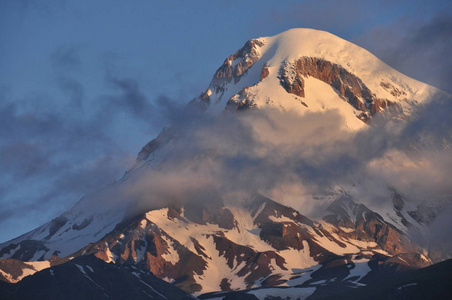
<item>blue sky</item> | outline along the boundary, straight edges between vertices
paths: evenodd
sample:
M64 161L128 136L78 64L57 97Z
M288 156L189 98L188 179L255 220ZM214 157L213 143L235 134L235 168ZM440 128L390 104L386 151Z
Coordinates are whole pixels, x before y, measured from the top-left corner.
M119 178L133 162L138 151L167 124L172 107L185 104L206 89L214 73L226 57L237 50L250 38L273 35L293 27L306 27L325 30L364 47L403 73L451 92L452 66L450 51L452 44L452 5L450 1L331 1L114 1L2 0L0 7L0 243L23 233L53 218L73 205L84 194Z

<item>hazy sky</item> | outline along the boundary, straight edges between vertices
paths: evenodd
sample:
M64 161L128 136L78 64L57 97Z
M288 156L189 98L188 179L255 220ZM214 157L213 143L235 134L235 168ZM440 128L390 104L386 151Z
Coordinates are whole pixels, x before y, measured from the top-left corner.
M0 0L0 243L34 228L71 207L82 195L118 178L132 165L138 151L166 125L173 107L186 103L206 89L215 71L228 55L232 54L251 38L273 35L293 27L306 27L325 30L364 47L403 73L452 93L452 70L452 3L448 1L365 1L359 0L331 1L148 1L143 0L119 1Z

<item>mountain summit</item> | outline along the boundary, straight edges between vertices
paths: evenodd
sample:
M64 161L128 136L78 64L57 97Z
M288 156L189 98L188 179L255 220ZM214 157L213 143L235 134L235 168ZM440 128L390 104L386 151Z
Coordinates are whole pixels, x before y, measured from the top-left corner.
M0 273L4 281L15 282L42 269L66 263L74 257L93 255L104 261L132 267L120 271L141 269L204 299L227 297L227 292L247 290L258 298L269 296L328 295L401 273L424 267L448 257L446 251L426 247L415 238L426 233L439 214L441 206L431 201L420 201L403 194L404 182L385 175L415 162L405 148L390 147L392 138L411 120L413 113L440 91L397 72L364 49L326 32L308 29L292 29L275 36L249 40L240 50L228 57L216 72L208 88L189 103L183 118L164 130L140 151L135 165L118 181L82 198L73 208L38 228L0 246ZM375 117L383 120L383 128L373 124Z
M276 107L296 110L302 113L306 111L320 111L326 109L337 109L342 112L349 128L359 128L362 124L349 116L354 114L360 119L366 121L374 114L391 108L403 116L409 114L413 106L423 101L438 91L434 88L412 79L396 71L365 50L353 44L327 32L309 29L292 29L275 36L249 40L242 49L227 58L217 71L208 89L200 98L209 103L209 108L221 110L227 105L238 107ZM346 102L335 100L338 96Z

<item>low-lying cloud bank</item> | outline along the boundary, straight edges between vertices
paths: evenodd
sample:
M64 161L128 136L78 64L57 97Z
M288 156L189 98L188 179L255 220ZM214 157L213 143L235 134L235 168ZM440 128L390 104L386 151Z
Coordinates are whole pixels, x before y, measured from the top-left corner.
M148 159L149 168L138 168L127 177L115 199L121 202L128 201L132 214L171 205L183 206L215 201L243 201L244 197L257 193L265 194L282 203L293 207L309 217L320 217L331 200L328 196L342 188L355 190L354 199L371 207L383 206L391 201L391 191L395 190L415 206L434 206L438 208L436 221L432 224L427 238L419 238L420 243L436 243L450 226L450 206L452 198L452 125L447 113L452 107L451 98L442 95L421 106L408 122L375 118L370 127L356 134L344 129L342 117L334 110L321 113L309 113L302 116L295 113L269 109L258 109L232 112L228 111L219 116L183 109L178 111L172 127L165 135L170 141L153 152ZM108 202L115 203L110 196Z

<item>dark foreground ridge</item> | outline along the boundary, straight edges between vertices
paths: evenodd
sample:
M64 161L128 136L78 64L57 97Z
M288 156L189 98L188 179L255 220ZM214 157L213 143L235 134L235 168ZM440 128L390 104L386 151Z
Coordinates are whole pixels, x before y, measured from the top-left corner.
M452 259L424 268L411 272L406 272L383 280L379 279L369 283L365 286L359 287L349 287L344 290L345 285L340 288L334 286L328 285L321 288L317 287L316 291L305 299L302 286L296 287L287 287L261 288L249 290L226 292L209 293L200 296L199 299L246 300L255 300L262 299L255 295L266 295L264 299L279 300L288 299L280 294L291 294L290 299L325 300L335 300L339 299L356 300L379 300L383 299L388 300L399 300L452 299L452 286L450 283L452 279Z
M92 255L76 257L64 264L46 269L27 277L15 284L0 281L0 299L60 299L156 299L195 299L191 295L168 283L156 277L151 273L129 266L104 262Z
M374 299L386 299L390 300L411 299L452 299L452 259L450 259L431 266L385 280L368 284L367 286L360 287L355 290L342 294L326 297L322 297L318 299L365 299L369 300ZM308 299L316 299L314 297Z

